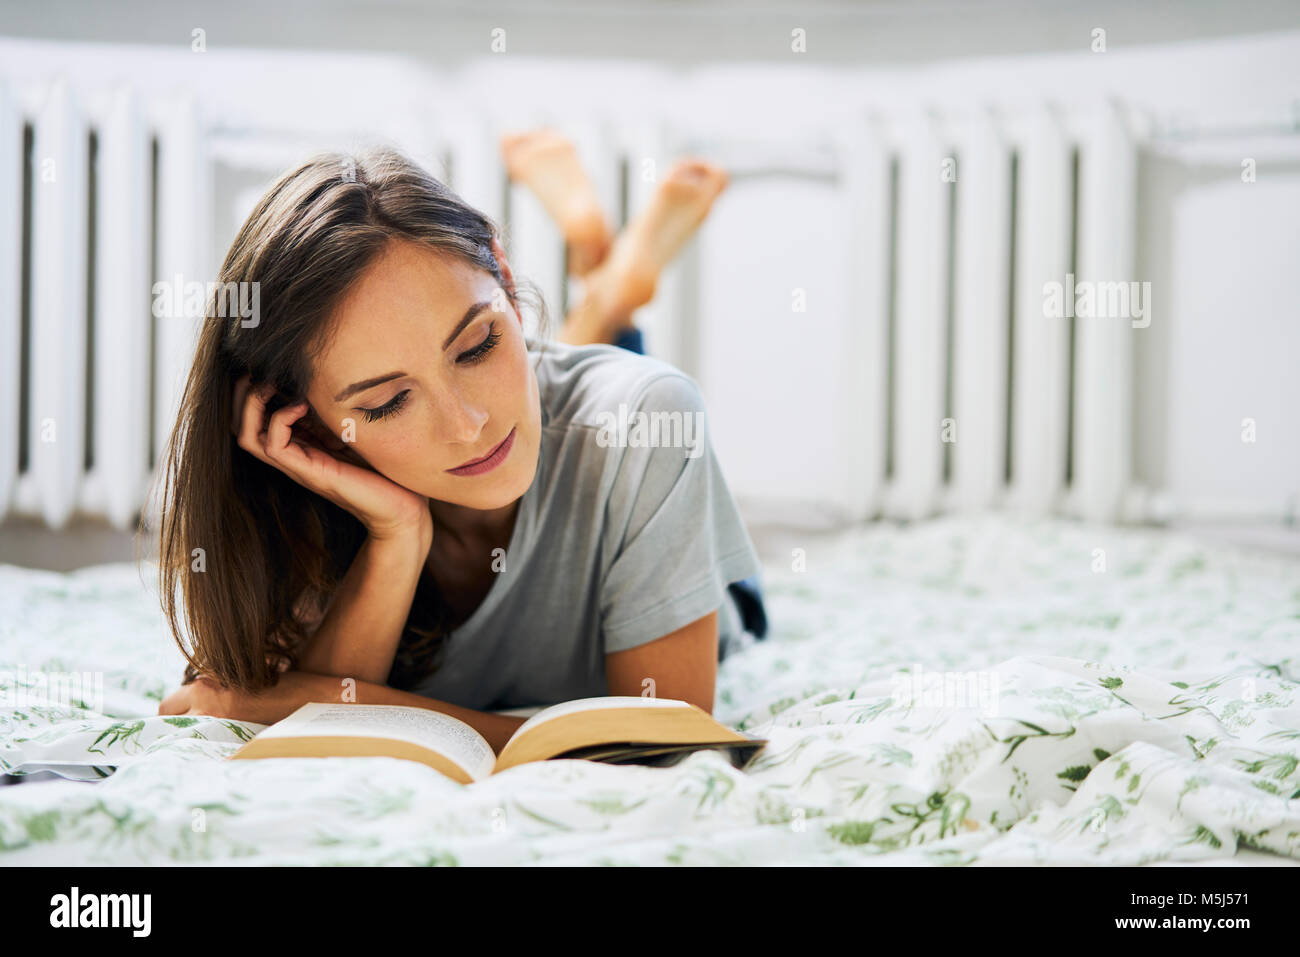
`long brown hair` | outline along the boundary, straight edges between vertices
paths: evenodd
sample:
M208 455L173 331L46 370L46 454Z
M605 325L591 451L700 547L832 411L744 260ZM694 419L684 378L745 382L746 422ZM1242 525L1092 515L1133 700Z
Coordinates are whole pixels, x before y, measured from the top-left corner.
M502 235L498 225L396 149L380 145L355 153L322 153L280 177L254 207L232 243L220 271L155 485L161 487L158 568L161 601L172 633L187 661L186 684L202 673L238 690L257 691L274 684L280 671L295 667L308 634L301 615L303 607L323 608L365 540L365 527L353 516L242 449L231 430L234 383L247 372L253 384L272 383L282 398L270 410L305 399L314 354L325 340L334 304L393 238L409 239L490 273L518 310L518 292L508 287L490 243ZM407 689L436 668L446 632L447 609L430 577L422 574L387 683ZM217 301L227 284L257 282L259 313L255 325ZM544 301L532 283L521 281L539 314L538 339L545 343L548 320ZM186 647L182 616L194 648Z

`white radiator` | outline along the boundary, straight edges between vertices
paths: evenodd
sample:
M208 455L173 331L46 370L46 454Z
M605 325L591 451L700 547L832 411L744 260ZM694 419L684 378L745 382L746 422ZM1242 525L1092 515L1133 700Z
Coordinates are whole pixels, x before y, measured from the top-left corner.
M846 235L831 230L824 241L828 249L842 238L848 243L846 305L833 398L834 443L809 446L807 437L792 434L781 448L798 450L835 475L819 510L853 519L877 517L920 518L950 509L1006 508L1026 515L1062 512L1100 520L1120 519L1134 508L1131 454L1135 412L1130 395L1134 338L1142 329L1125 317L1056 318L1046 310L1045 286L1135 281L1137 142L1123 108L1105 101L1062 115L1046 106L1003 114L984 108L876 112L823 133L804 133L805 149L782 148L776 140L696 141L711 155L719 155L736 180L818 180L835 190Z
M25 102L12 86L0 86L0 286L0 343L7 402L0 420L0 512L35 516L58 529L76 512L103 517L120 529L132 527L144 500L153 465L169 431L194 341L195 321L152 316L152 277L201 276L206 265L210 190L198 119L192 107L149 116L139 98L127 87L83 102L65 82L54 82Z
M895 399L895 428L908 436L896 444L893 499L897 513L922 515L942 504L977 507L1001 504L1029 513L1064 511L1101 521L1119 518L1130 488L1133 417L1130 394L1134 337L1142 323L1125 314L1067 318L1046 311L1045 284L1060 284L1067 299L1071 285L1135 282L1137 148L1118 107L1103 104L1077 118L1072 130L1049 108L1005 122L980 114L954 127L945 141L922 140L924 152L906 151L900 223L913 222L906 205L931 206L913 229L921 233L919 244L901 246L897 349L899 391ZM925 161L935 162L936 149L958 160L951 280L927 253L947 225L924 181ZM955 441L945 443L950 456L948 494L942 495L943 446L926 441L944 412L944 374L951 378L951 399L945 410L955 429ZM948 364L933 344L943 343L944 295L950 281L951 339ZM903 332L919 321L928 323L926 338Z
M1130 481L1132 324L1123 320L1044 317L1044 282L1134 279L1136 148L1117 109L1102 106L1072 130L1048 109L1007 119L985 111L940 119L927 112L834 129L834 179L852 224L852 346L845 351L842 401L863 411L850 460L842 468L843 509L855 516L920 517L944 509L1007 506L1035 513L1064 510L1099 519L1118 518ZM132 527L171 424L195 336L196 320L152 316L152 280L210 278L213 149L193 100L143 101L125 86L82 103L66 84L55 82L27 100L0 85L0 341L7 402L0 420L0 512L36 516L56 529L78 512ZM467 119L442 126L431 150L453 188L506 226L513 267L539 284L557 323L565 307L563 245L554 226L528 191L507 184L495 144L500 127ZM638 164L671 161L676 148L671 129L551 117L577 140L616 224L647 199ZM642 319L657 354L689 367L689 305L675 269ZM719 142L715 151L737 178L758 174ZM774 162L749 152L753 164Z
M1300 500L1286 483L1296 460L1282 439L1294 389L1270 387L1294 342L1290 325L1262 321L1285 306L1286 161L1294 164L1296 35L1207 44L937 64L923 69L728 63L685 70L661 63L481 57L451 69L382 55L146 47L0 39L0 520L25 515L56 529L78 513L132 529L169 430L199 321L151 315L153 282L212 281L224 250L263 184L316 149L351 149L380 139L402 147L504 227L512 270L539 285L556 324L576 291L565 285L562 237L528 190L507 184L497 144L501 133L550 122L574 138L616 227L648 201L657 171L688 151L714 158L733 174L707 228L661 278L655 301L637 314L651 352L700 378L733 489L781 522L789 502L808 503L848 520L990 507L1100 519L1277 515L1272 502ZM830 199L788 252L795 287L805 275L834 357L791 377L795 362L752 328L789 332L792 314L788 291L766 284L746 315L726 300L767 276L753 263L774 261L762 232L779 203ZM1045 315L1045 283L1138 282L1138 203L1143 203L1142 270L1161 283L1154 328L1122 319ZM1196 153L1215 145L1214 186L1244 190L1199 211L1197 244L1179 255L1161 215L1206 191L1197 162L1176 165L1186 197L1137 176L1138 161L1167 156L1176 145ZM1265 229L1233 262L1250 274L1190 285L1198 297L1177 301L1193 270L1214 269L1226 243L1206 234L1240 205ZM1215 361L1218 314L1247 332L1265 371L1227 375L1207 402L1188 402ZM793 178L796 186L741 214L746 180ZM1264 441L1243 451L1224 419L1258 418ZM1237 182L1243 156L1260 160L1260 183ZM751 346L758 363L738 373L729 350ZM768 412L790 411L779 428L753 407L771 395ZM1227 464L1203 482L1192 480L1214 455ZM1218 433L1201 439L1209 410L1218 409ZM844 247L852 268L827 264ZM794 446L815 469L786 454Z

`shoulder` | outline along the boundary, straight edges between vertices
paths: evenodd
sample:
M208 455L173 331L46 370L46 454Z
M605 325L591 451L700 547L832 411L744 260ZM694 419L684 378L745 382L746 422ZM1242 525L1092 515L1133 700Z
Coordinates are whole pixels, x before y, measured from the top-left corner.
M692 377L669 363L612 345L596 344L577 346L551 341L537 345L530 339L530 355L537 356L536 370L544 420L549 427L608 428L611 416L616 418L629 412L704 412L700 387Z

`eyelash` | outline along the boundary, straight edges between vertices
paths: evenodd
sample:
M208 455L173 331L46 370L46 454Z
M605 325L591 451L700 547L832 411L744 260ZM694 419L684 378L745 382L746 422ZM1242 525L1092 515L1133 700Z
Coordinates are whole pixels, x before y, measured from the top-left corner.
M495 331L495 322L489 326L489 333L484 342L461 357L462 364L469 365L476 364L484 360L500 340L501 335ZM375 422L397 413L404 406L410 390L404 390L383 406L372 409L360 409L368 422Z
M495 321L489 325L489 333L482 344L461 357L464 364L471 365L483 361L487 355L497 344L501 337L495 330Z

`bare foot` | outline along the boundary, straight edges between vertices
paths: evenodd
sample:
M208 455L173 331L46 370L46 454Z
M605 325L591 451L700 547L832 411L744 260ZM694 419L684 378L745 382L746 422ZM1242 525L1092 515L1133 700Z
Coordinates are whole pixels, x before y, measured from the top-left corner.
M615 318L615 330L637 308L649 302L653 297L659 276L705 219L717 197L730 181L725 169L701 159L681 159L672 166L645 209L632 220L614 242L608 256L591 274L587 283L608 314Z
M499 142L509 178L529 187L559 226L565 237L569 253L569 272L578 276L586 276L603 260L609 251L612 235L594 188L583 167L574 144L555 129L543 128L522 133L504 135Z
M633 326L631 311L619 311L611 307L604 298L602 287L588 285L580 303L569 311L557 336L559 341L575 345L595 344L612 344L621 330Z

